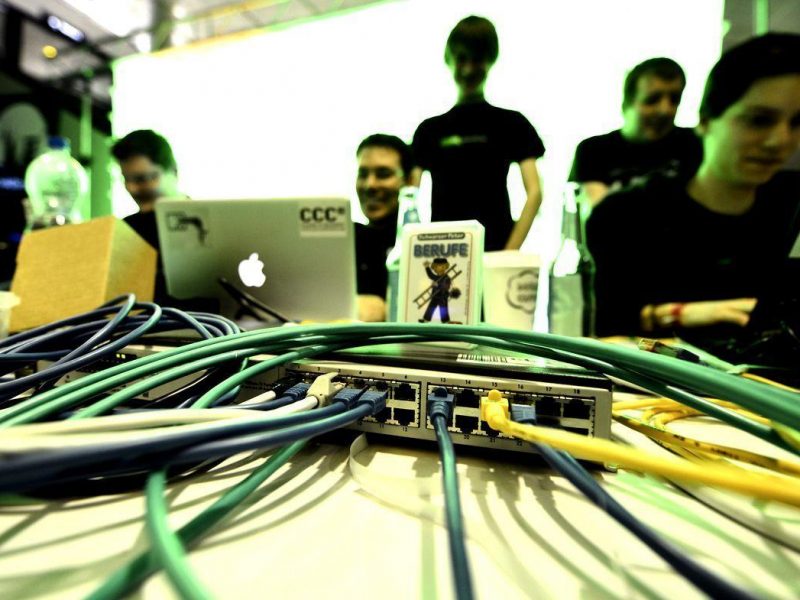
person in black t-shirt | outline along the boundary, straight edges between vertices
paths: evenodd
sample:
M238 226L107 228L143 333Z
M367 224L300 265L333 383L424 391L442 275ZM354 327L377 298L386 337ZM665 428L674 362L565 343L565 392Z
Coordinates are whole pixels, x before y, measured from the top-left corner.
M499 49L497 34L491 22L482 17L470 16L459 22L450 34L446 45L445 60L452 71L458 90L458 104L445 114L425 120L416 130L413 141L414 156L418 166L412 176L413 185L418 185L424 169L431 173L433 185L431 205L433 221L476 219L485 226L485 250L518 249L522 245L541 204L541 191L536 162L544 153L544 146L534 127L521 113L492 106L484 99L484 86L490 69L498 57ZM519 163L527 199L519 220L515 223L511 217L507 184L508 169L513 162Z
M624 126L620 129L584 140L577 146L569 180L581 184L581 191L591 206L595 206L609 193L640 181L650 173L658 171L669 176L689 178L696 170L702 160L702 144L692 129L675 127L674 120L686 82L683 70L675 61L664 57L650 59L635 66L627 76L624 85L623 106Z
M410 148L400 139L392 135L376 134L367 137L359 145L356 153L358 162L356 189L362 211L368 220L368 225L355 223L355 232L359 318L364 321L385 321L385 297L387 289L387 273L385 264L388 253L395 243L398 209L398 197L400 189L407 184L413 166Z
M785 268L800 227L800 175L778 172L800 144L800 36L792 34L770 34L748 41L726 52L711 70L701 104L698 130L703 142L704 158L697 172L687 181L655 174L643 183L608 196L593 212L587 223L587 243L596 265L597 335L672 333L675 329L692 328L693 334L710 340L724 338L748 323L756 298L768 296Z
M112 154L119 163L126 189L138 206L140 211L124 219L138 234L157 250L159 249L154 210L155 204L160 197L177 196L177 165L170 145L164 137L151 130L136 130L117 141L112 147Z
M140 211L124 218L125 222L156 250L160 250L155 214L155 204L161 197L177 197L177 165L170 145L164 137L151 130L134 130L119 140L112 147L111 153L119 163L126 189L138 206ZM157 303L161 304L193 306L167 296L166 283L161 262L159 256L157 264L154 298Z

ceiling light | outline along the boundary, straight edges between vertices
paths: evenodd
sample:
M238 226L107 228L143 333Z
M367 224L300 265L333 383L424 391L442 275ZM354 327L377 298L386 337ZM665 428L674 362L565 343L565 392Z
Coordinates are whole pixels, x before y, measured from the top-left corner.
M58 50L55 46L49 45L44 45L41 50L43 55L48 59L55 59L58 54Z
M52 30L60 33L78 43L85 41L85 34L78 28L66 21L54 15L48 15L46 19L47 24Z

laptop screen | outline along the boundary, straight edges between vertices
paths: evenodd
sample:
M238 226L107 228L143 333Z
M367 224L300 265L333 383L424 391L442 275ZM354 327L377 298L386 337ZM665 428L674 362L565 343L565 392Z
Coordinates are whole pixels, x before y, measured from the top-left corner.
M214 297L220 300L224 315L235 316L238 305L218 282L221 277L245 290L261 302L294 320L330 320L355 318L356 311L354 239L349 200L336 198L291 198L286 199L218 200L161 200L156 205L156 219L168 294L177 298Z

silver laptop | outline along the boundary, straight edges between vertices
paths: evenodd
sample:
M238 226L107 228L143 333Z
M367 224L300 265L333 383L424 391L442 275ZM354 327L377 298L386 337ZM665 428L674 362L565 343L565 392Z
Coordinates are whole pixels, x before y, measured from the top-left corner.
M356 318L356 293L353 225L350 216L350 200L335 198L292 198L287 199L219 200L160 200L156 205L156 219L168 294L179 299L202 297L219 298L224 315L234 316L238 305L217 281L222 277L278 312L294 320L326 320Z

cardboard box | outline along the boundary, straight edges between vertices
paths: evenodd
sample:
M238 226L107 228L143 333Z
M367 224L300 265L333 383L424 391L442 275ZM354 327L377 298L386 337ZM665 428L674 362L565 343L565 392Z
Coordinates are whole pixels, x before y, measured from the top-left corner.
M152 301L154 292L157 252L123 221L111 216L94 219L85 223L55 227L29 232L22 238L17 257L17 266L11 288L21 299L21 303L12 310L11 331L18 331L35 327L91 310L122 294L133 293L139 301Z

